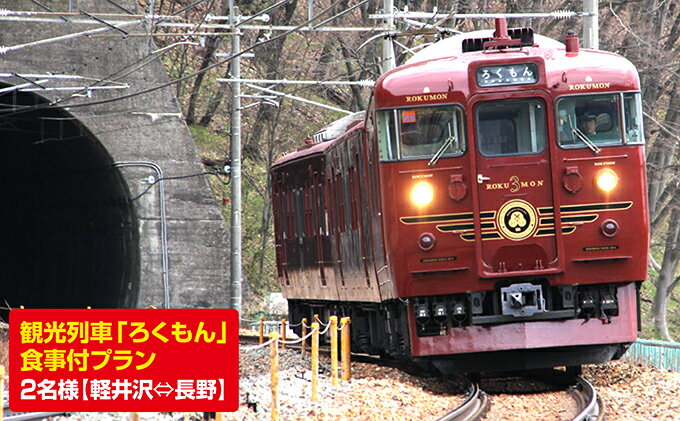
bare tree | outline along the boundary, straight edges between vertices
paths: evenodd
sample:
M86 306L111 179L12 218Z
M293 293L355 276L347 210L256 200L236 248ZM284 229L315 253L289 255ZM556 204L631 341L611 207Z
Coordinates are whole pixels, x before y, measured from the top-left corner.
M672 340L667 324L667 313L668 299L677 284L677 271L680 260L680 174L678 142L680 138L680 112L674 99L680 95L680 84L678 77L680 66L678 55L680 48L680 14L675 2L648 0L641 2L621 1L600 6L602 42L603 49L622 52L636 65L640 73L646 122L648 186L648 200L650 212L652 240L652 279L656 287L650 318L660 336L667 340ZM661 256L661 264L655 264L655 256Z

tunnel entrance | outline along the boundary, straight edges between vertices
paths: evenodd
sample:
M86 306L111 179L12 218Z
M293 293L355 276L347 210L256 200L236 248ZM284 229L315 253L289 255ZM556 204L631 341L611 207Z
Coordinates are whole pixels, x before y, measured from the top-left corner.
M63 110L47 106L45 99L31 93L14 91L0 94L0 181L2 196L0 200L0 306L14 308L22 305L28 308L105 308L132 307L136 306L139 281L139 234L138 223L127 185L106 149L79 121Z

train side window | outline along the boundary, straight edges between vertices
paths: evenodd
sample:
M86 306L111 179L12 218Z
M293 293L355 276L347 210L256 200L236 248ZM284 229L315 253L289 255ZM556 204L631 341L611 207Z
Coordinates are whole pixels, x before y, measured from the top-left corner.
M285 199L287 203L286 207L287 213L287 221L286 225L287 233L287 238L290 239L295 238L295 224L294 209L293 205L294 201L294 187L290 187L287 191L285 195Z
M317 210L318 214L317 218L318 222L318 231L319 235L328 235L327 214L327 210L325 206L324 198L325 190L323 183L319 183L317 190Z
M557 112L557 136L559 145L565 149L590 147L594 144L599 146L618 145L625 143L641 143L642 139L640 119L638 112L638 100L635 94L615 94L601 94L570 96L558 99L556 106ZM622 136L622 127L625 123L626 137Z
M301 242L304 237L304 216L302 190L302 186L294 189L294 208L295 216L294 214L295 222L295 235Z
M305 220L307 225L306 228L306 235L310 237L316 237L319 231L317 228L318 223L317 219L316 204L316 187L313 182L307 186L308 195L306 195L306 204L307 208L305 212L306 215Z
M382 161L398 159L398 136L395 122L397 110L389 110L387 111L380 111L377 113L378 121L378 135L380 144L379 153L379 159Z
M338 216L336 221L338 230L340 233L344 233L346 231L345 218L345 200L344 187L345 181L343 177L338 173L335 176L335 187L336 199L338 211Z
M274 206L274 216L276 223L276 235L283 238L284 229L283 220L284 218L281 216L285 215L285 207L283 197L282 182L278 176L273 175L275 184L274 197L273 196L274 203L279 206Z
M541 152L545 148L546 136L545 108L542 102L532 99L523 99L498 102L481 103L476 110L477 132L477 140L480 152L485 156L500 156L533 154Z
M629 144L644 144L644 134L642 124L643 119L642 114L641 93L628 93L623 94L624 112L625 132L626 136L624 141Z

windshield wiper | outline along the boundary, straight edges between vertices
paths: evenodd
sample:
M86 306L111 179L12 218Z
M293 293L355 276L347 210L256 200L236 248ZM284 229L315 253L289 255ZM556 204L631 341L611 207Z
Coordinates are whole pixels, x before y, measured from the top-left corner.
M447 148L450 147L453 142L457 140L455 136L449 136L442 145L433 156L428 163L428 167L433 167L444 153Z
M580 140L590 148L595 155L599 155L601 153L601 149L592 142L587 136L587 135L577 128L572 128L572 133L576 135Z
M598 155L601 153L601 149L590 140L581 130L574 126L570 115L567 120L569 124L572 134L577 135L575 136L590 148L594 155Z

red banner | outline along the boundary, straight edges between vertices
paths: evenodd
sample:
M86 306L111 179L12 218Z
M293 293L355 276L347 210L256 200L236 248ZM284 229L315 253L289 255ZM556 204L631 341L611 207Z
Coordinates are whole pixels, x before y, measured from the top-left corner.
M117 309L95 310L38 310L19 309L10 311L10 409L16 412L139 412L152 411L175 412L228 412L238 410L238 313L234 310L125 310Z

